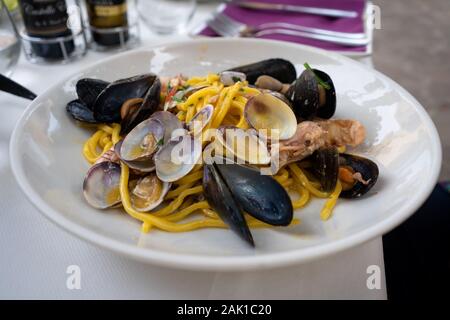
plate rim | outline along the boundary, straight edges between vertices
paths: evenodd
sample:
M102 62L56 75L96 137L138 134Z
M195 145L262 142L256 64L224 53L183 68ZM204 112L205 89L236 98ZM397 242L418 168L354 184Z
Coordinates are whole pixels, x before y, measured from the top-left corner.
M195 44L200 45L215 42L257 42L270 45L282 46L309 51L314 54L325 55L343 62L353 64L375 75L388 83L406 99L413 104L431 137L433 153L435 157L430 178L421 196L408 203L400 214L396 214L353 234L329 243L314 245L310 247L291 250L279 253L273 253L256 256L216 256L198 255L166 252L149 248L141 248L134 245L126 244L111 237L100 235L91 230L72 221L48 205L45 201L40 198L28 182L23 168L18 165L20 157L18 142L24 127L30 115L38 108L41 97L45 95L73 77L77 73L72 73L48 88L29 104L15 125L9 144L9 153L12 172L20 188L27 198L43 216L71 234L83 240L128 257L141 261L152 264L186 270L219 271L245 271L278 268L312 261L327 256L341 252L364 243L393 229L414 213L425 201L431 193L437 181L441 169L442 157L442 149L439 134L433 122L419 101L398 83L380 72L352 59L337 53L304 45L294 44L275 40L209 38L205 39L173 40L121 53L89 64L76 72L81 73L90 70L100 63L106 63L121 57L142 52L150 52L159 48L177 47Z

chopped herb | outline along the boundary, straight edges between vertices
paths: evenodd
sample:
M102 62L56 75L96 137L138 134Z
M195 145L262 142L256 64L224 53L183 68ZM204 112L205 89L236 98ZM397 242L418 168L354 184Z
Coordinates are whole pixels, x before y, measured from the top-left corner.
M164 143L164 138L162 138L157 142L157 146L162 146Z
M183 101L184 100L175 96L174 97L173 95L172 100L178 103L182 103Z
M239 90L241 92L245 92L245 89L241 87Z
M232 78L233 82L235 82L235 83L240 81L242 80L238 77L234 76Z
M308 63L304 63L304 66L307 70L312 71L318 82L324 89L329 90L331 89L331 86L320 78L314 71L310 66Z

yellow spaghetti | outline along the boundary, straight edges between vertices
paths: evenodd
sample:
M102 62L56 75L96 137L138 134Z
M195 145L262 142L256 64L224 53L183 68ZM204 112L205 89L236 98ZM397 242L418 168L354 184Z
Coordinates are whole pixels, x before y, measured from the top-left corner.
M124 209L129 215L142 223L142 232L148 232L153 228L171 232L184 232L204 228L223 228L227 227L205 200L198 200L203 191L202 184L203 171L199 165L191 171L188 175L173 183L165 197L162 205L148 213L139 212L133 208L130 197L129 184L130 175L128 166L121 162L120 193L121 202ZM251 87L245 82L238 82L231 86L225 86L221 83L218 74L209 74L208 76L191 78L186 81L187 85L204 87L189 96L184 102L178 102L175 108L171 111L182 121L188 122L199 111L208 104L213 105L214 109L212 120L206 128L217 128L223 125L232 125L244 129L248 128L244 115L244 109L248 99L260 93L258 89ZM327 199L320 215L323 220L329 219L342 189L339 181L335 190L330 194L324 192L319 189L317 182L310 180L299 165L292 164L280 170L274 177L291 195L295 193L299 196L291 202L295 210L307 205L312 197ZM120 124L107 125L102 123L93 134L83 145L83 155L90 165L100 160L120 139ZM249 228L273 227L245 214ZM291 226L299 223L299 219L293 219Z

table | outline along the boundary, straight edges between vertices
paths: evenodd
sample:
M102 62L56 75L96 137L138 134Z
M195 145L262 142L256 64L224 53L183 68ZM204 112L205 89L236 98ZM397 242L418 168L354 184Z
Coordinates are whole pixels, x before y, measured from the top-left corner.
M333 256L306 264L281 269L258 272L240 272L228 273L180 271L143 264L91 245L63 231L43 217L25 198L15 181L10 168L8 150L9 138L15 124L29 101L0 93L0 235L0 298L19 299L296 299L386 299L382 239L378 238L360 246ZM12 78L37 93L43 92L46 88L76 70L96 61L107 54L90 52L83 59L67 65L42 66L32 65L21 58ZM73 265L78 266L81 273L81 289L67 289L68 268ZM367 289L368 268L374 265L379 267L381 279L381 289ZM142 39L144 44L156 44L162 40L153 35L143 26ZM195 19L200 22L214 9L214 5L201 5ZM370 58L365 58L366 63L370 63Z

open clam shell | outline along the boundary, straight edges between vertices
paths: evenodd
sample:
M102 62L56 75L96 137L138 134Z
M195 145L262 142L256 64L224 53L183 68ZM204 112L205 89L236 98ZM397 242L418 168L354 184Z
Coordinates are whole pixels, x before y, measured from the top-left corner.
M188 131L196 136L202 133L203 129L211 122L214 111L214 107L209 104L204 107L198 112L197 112L191 120L186 126Z
M147 212L153 210L163 202L165 197L168 192L170 188L171 184L163 181L159 180L155 173L151 173L137 180L130 183L130 200L132 205L135 210L142 212Z
M227 126L219 128L219 133L214 141L215 155L218 156L236 161L239 163L245 163L257 165L267 164L271 161L270 153L264 141L263 141L256 135L254 131L250 130L247 131L236 127Z
M155 155L155 161L156 173L159 179L165 182L173 182L180 179L189 173L199 161L202 155L202 145L201 140L195 138L190 135L182 135L184 136L179 136L172 139L163 146Z
M162 140L164 137L164 128L160 121L151 118L141 123L130 132L124 139L120 148L120 158L126 161L143 161L149 159L155 154L162 144Z
M253 128L259 131L269 139L272 134L277 134L280 140L285 140L291 138L295 134L297 127L297 121L294 113L288 104L270 93L262 93L248 100L247 105L246 103L244 114L247 121L251 126Z
M219 74L220 78L220 81L226 86L231 86L240 81L242 82L246 81L246 76L245 74L241 72L231 71L224 71Z
M154 113L153 113L151 117L151 119L155 119L159 121L163 126L164 128L164 135L163 142L171 141L170 140L176 136L180 129L183 129L183 125L181 121L172 113L167 111L158 111Z
M90 168L85 177L83 184L83 193L86 200L92 207L99 209L106 209L115 206L121 202L119 187L120 181L121 169L119 164L112 162L106 161L94 165Z

